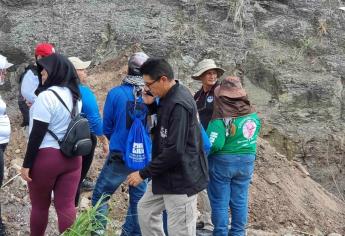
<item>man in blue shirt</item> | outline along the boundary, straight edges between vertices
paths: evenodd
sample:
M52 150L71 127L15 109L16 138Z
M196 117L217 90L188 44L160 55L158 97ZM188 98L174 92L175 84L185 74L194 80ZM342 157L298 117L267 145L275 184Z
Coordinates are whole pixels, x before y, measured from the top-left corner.
M142 106L146 109L146 105L142 102L141 94L141 90L144 85L142 75L140 71L140 66L149 58L145 53L139 52L130 57L128 63L128 72L121 85L113 88L108 93L105 103L103 115L103 131L109 142L109 146L110 152L98 178L94 190L92 198L92 205L95 206L100 199L103 199L101 205L98 210L102 215L107 215L108 211L108 201L110 197L133 170L129 169L124 163L123 158L126 148L126 143L128 135L132 122L129 112L134 103L135 97L139 97L139 105L137 101L136 106ZM135 236L141 235L138 219L137 210L137 204L146 190L146 182L142 182L141 184L135 187L129 186L129 205L126 220L122 228L122 236L128 235ZM104 227L98 230L96 235L103 235L106 224L104 217L101 221Z
M96 97L92 90L86 85L87 81L87 76L86 69L90 66L91 61L83 61L77 57L69 57L77 72L79 79L80 79L79 88L81 95L82 102L82 106L81 113L83 113L87 119L89 123L91 133L92 147L90 154L83 156L81 175L80 182L76 195L75 200L75 205L77 208L79 201L81 187L82 189L92 191L94 186L92 182L85 180L92 163L95 149L97 144L97 138L102 145L104 154L107 154L109 150L107 138L103 134L103 123L99 111Z

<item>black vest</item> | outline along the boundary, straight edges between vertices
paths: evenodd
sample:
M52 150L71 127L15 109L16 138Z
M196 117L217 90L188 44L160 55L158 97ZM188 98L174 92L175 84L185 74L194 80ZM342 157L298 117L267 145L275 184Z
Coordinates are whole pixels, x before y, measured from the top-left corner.
M166 133L169 128L169 119L176 104L179 104L185 108L188 112L188 128L186 150L182 150L182 162L173 168L168 170L161 175L152 177L152 188L154 194L186 194L189 196L196 194L206 188L208 183L208 168L206 155L203 149L203 145L199 125L197 118L197 109L196 104L189 90L184 86L177 83L160 102L157 112L157 125L154 129L153 134L154 132L152 155L153 159L161 153L165 147L165 140L164 135L170 135Z

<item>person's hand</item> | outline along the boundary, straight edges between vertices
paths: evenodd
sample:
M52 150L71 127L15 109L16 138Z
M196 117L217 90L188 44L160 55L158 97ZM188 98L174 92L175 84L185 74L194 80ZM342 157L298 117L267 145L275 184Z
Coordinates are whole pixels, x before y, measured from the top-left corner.
M140 175L139 172L140 171L138 171L131 173L127 178L127 180L129 184L130 185L135 187L139 185L143 180Z
M30 182L33 180L29 177L29 174L30 168L26 168L22 167L21 170L21 176L25 181Z
M25 100L26 105L30 108L31 107L33 103L29 102L30 101Z
M145 104L149 105L153 103L155 101L155 97L151 95L149 91L147 91L143 90L142 95L143 100Z
M103 135L104 136L99 136L98 139L99 141L102 145L102 150L104 154L108 154L109 150L109 146L107 138Z
M109 146L107 138L106 140L105 138L102 144L102 149L104 154L108 154L109 152Z

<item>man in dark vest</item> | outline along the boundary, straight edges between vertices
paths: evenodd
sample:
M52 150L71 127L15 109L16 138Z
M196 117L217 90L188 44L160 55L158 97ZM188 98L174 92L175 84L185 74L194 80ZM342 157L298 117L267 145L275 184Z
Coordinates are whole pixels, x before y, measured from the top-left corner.
M196 219L197 193L203 190L207 186L208 180L208 172L206 156L203 150L203 145L197 115L197 108L194 100L189 90L174 79L173 70L166 60L162 59L149 59L140 67L144 77L145 89L143 93L143 99L146 104L151 104L149 108L152 113L157 113L157 125L153 129L153 133L152 160L148 166L141 170L133 173L129 175L128 180L129 184L136 186L145 179L153 179L149 182L147 191L139 202L138 207L138 214L141 231L143 236L160 235L164 235L162 217L162 212L166 209L168 220L168 232L174 235L181 235L185 236L196 235ZM155 103L154 96L159 98L159 104Z

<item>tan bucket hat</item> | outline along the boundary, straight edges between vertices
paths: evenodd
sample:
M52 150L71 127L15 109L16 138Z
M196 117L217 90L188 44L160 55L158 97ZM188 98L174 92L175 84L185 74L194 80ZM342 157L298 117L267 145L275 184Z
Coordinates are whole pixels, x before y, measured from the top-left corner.
M77 57L69 57L68 59L71 61L76 70L81 70L85 69L89 67L91 63L91 61L83 61Z
M193 79L198 80L199 80L201 75L208 70L214 69L217 70L218 76L218 77L222 76L225 71L225 70L217 66L214 60L210 59L205 59L201 61L200 61L197 66L196 69L196 73L191 76Z
M229 76L222 81L220 85L215 88L214 92L217 97L224 96L224 97L233 98L238 98L243 97L247 95L246 91L243 88L240 80L238 77L230 76Z

